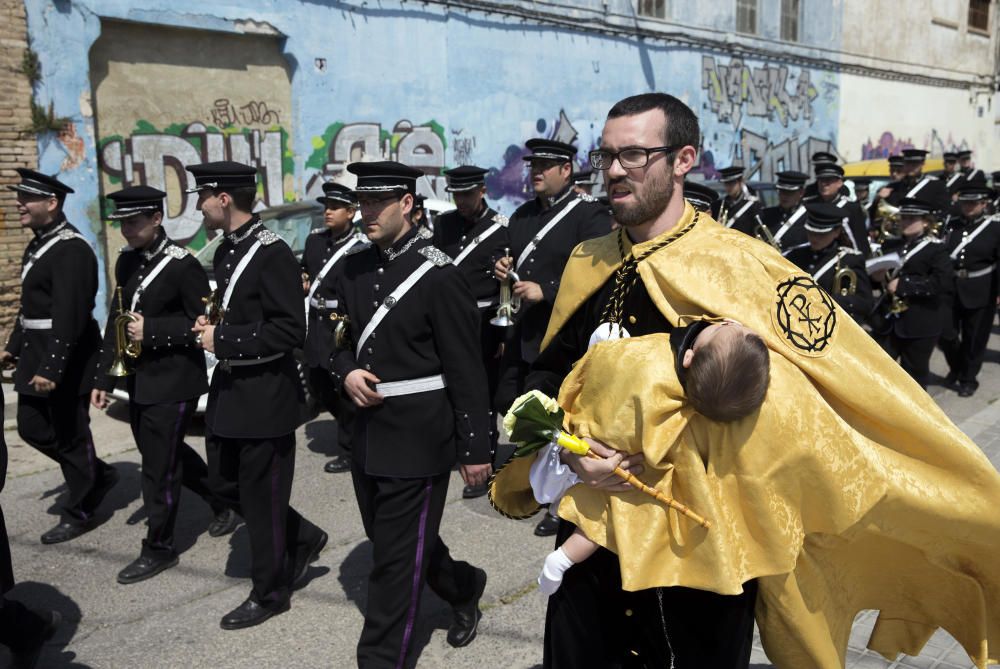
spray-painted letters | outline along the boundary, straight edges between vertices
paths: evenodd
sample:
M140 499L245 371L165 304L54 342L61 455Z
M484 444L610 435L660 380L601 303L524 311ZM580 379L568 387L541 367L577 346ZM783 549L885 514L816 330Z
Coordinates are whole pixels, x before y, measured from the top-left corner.
M718 64L714 56L702 56L702 87L705 91L708 107L720 122L728 122L735 128L740 128L744 113L752 117L765 117L771 121L779 121L784 128L792 121L813 119L812 103L819 93L810 80L810 72L804 68L800 70L797 78L789 73L788 66L766 66L751 68L738 58L733 58L728 65ZM795 82L789 91L789 79Z

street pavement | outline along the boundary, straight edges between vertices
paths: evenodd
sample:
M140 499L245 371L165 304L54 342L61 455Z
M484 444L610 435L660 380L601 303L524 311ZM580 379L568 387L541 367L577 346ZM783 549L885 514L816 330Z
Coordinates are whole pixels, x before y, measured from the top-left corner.
M63 491L60 470L21 441L12 425L16 399L7 383L5 432L11 456L9 478L2 499L19 584L10 595L34 606L59 610L65 621L42 656L39 667L84 669L205 667L228 668L259 667L348 667L355 664L355 645L361 629L371 555L356 508L349 474L326 474L321 470L335 441L335 423L325 415L299 428L293 505L331 534L328 546L310 570L308 584L294 594L291 610L256 628L226 632L218 627L221 616L242 602L250 590L248 538L243 527L228 537L213 539L204 531L212 516L208 506L189 493L181 499L177 535L181 564L153 579L129 586L117 585L116 573L138 555L144 530L139 489L139 458L130 434L125 406L118 402L105 413L92 411L93 429L99 454L120 469L122 482L107 496L99 528L69 543L43 547L38 536L57 522L57 503ZM489 574L478 637L468 648L452 649L444 640L451 613L443 602L425 590L415 643L420 652L418 666L432 668L497 667L528 669L541 665L545 602L534 584L541 562L553 542L533 536L534 521L511 521L496 514L485 499L461 500L461 478L453 472L441 533L454 557L482 566ZM1000 466L1000 334L996 329L981 380L983 386L973 398L964 399L938 385L928 389L953 420L980 445L994 464ZM848 668L954 669L971 667L969 659L948 634L939 631L919 657L902 656L892 663L864 649L875 616L871 611L857 617L849 648ZM756 638L751 666L760 669L771 666ZM203 452L203 427L196 423L188 442ZM944 376L944 360L936 353L931 369ZM10 659L0 648L0 668Z

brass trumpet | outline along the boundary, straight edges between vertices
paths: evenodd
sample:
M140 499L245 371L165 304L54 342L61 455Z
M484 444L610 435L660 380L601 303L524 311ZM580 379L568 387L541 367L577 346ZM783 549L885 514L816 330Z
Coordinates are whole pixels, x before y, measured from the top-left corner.
M497 310L497 315L490 320L490 324L499 327L511 327L514 323L514 315L519 311L521 304L521 299L517 296L513 294L513 284L521 280L512 267L508 272L507 278L501 282L500 289L500 303ZM509 249L505 249L504 257L509 257Z
M780 243L774 236L764 223L763 223L758 216L755 228L755 235L758 239L767 243L777 250L780 254L783 251Z
M843 296L855 295L856 294L858 278L855 271L847 267L841 267L838 260L838 267L834 276L833 293Z
M351 348L349 327L350 321L349 317L335 312L330 314L329 319L336 323L334 330L334 343L337 349L346 349Z
M222 305L222 296L218 289L214 289L207 297L203 297L202 300L205 305L204 314L210 325L218 325L222 320L225 314Z
M123 310L122 286L117 286L116 295L118 314L114 320L115 336L115 354L111 367L106 371L109 376L122 377L130 375L135 371L126 364L128 359L137 359L141 354L142 349L141 342L128 340L127 324L136 320L135 316Z

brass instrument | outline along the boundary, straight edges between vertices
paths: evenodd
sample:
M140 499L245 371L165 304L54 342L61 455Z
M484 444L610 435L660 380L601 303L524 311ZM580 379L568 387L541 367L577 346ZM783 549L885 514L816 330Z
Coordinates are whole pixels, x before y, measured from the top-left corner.
M121 377L130 375L135 371L127 366L127 360L139 358L142 350L141 342L128 340L127 324L136 320L135 316L123 310L122 286L117 286L116 295L118 314L114 320L115 336L115 354L111 367L106 371L109 376Z
M755 228L755 235L758 239L767 243L777 250L780 254L783 251L780 243L758 216Z
M224 316L224 310L222 307L222 296L218 289L214 289L207 297L201 298L205 305L205 309L204 314L210 325L218 325L222 320Z
M840 260L838 259L836 272L834 276L833 289L834 294L845 296L854 295L856 292L858 280L856 272L850 268L840 266Z
M507 278L501 282L500 289L500 303L497 310L497 315L490 320L490 324L499 327L511 327L514 323L514 315L519 311L521 304L521 298L513 294L513 284L521 280L513 268L509 269ZM509 249L505 249L505 253L504 257L509 257Z
M904 300L894 293L891 296L891 301L889 309L889 315L898 315L907 310L909 305ZM888 293L888 283L893 279L898 278L899 270L897 269L886 276L883 289L885 293Z
M900 219L899 208L889 204L884 200L880 200L876 208L876 216L879 222L879 232L876 240L878 244L883 244L886 240L892 236L893 229L897 227Z
M331 321L335 322L334 333L334 343L336 348L341 349L347 349L351 348L349 324L350 324L350 317L336 313L331 313L329 317Z

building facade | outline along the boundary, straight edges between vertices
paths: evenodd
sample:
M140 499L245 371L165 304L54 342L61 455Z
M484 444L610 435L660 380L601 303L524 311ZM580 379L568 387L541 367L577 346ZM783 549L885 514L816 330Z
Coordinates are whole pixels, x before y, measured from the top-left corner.
M704 136L698 173L709 179L732 162L747 165L753 179L769 180L777 170L806 168L812 152L831 149L850 161L884 154L906 145L942 150L969 146L984 160L994 145L996 45L994 3L986 2L986 27L969 17L977 0L908 0L905 16L895 0L514 0L502 4L478 0L266 0L209 4L186 0L27 0L23 40L37 54L42 76L33 86L37 102L69 120L60 132L42 132L33 143L40 169L57 174L78 192L68 203L67 216L92 237L103 260L113 258L121 237L101 223L106 194L126 185L147 184L168 191L167 230L196 249L207 241L193 197L184 193L189 177L182 165L228 158L257 165L261 175L261 198L267 205L315 196L326 179L350 182L344 166L357 159L395 159L423 170L422 192L445 200L443 169L473 163L489 168L488 195L507 214L530 194L522 160L524 140L544 135L578 143L581 167L598 138L608 108L621 97L645 91L665 91L684 99L700 116ZM9 323L10 314L0 313L0 327Z

